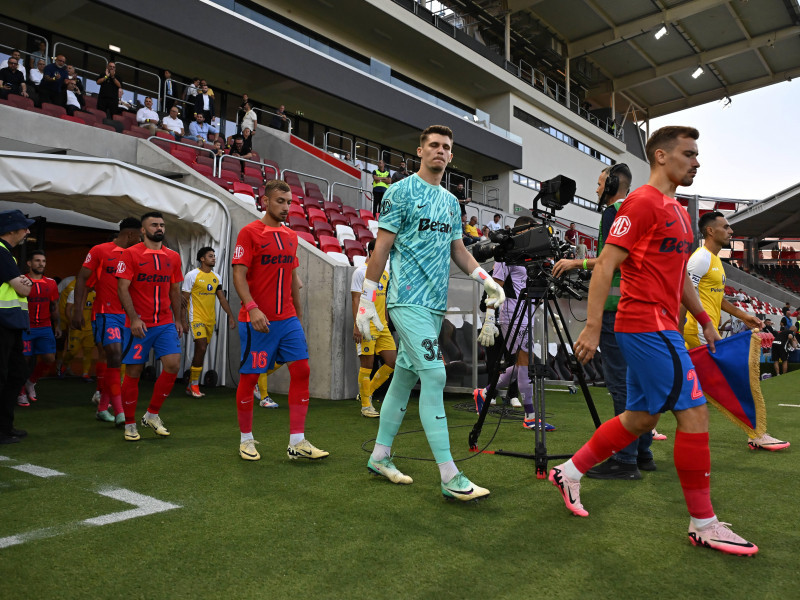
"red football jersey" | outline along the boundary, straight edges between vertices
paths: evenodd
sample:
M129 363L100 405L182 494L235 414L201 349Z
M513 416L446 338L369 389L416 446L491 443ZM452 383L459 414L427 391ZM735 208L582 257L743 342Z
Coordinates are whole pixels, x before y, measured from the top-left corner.
M664 195L654 187L646 185L634 191L622 204L615 219L606 242L626 249L630 253L621 265L621 299L617 311L615 331L630 333L677 330L679 309L686 271L686 266L692 250L693 234L688 214L675 199Z
M124 314L117 291L117 279L115 275L120 258L124 249L113 242L107 242L93 247L86 256L83 266L92 271L92 274L87 282L87 287L95 287L96 297L92 307L93 315L100 313L113 314Z
M58 302L59 296L57 283L52 279L44 276L40 279L31 279L33 286L30 294L27 299L28 303L28 309L31 328L47 327L51 327L51 317L50 302Z
M261 221L255 221L242 228L238 235L232 265L245 265L248 269L246 278L252 297L269 321L283 320L296 316L292 295L292 285L293 269L299 265L296 255L298 237L295 232L286 227L272 227L264 225ZM242 307L239 313L239 321L249 322L249 313Z
M174 321L169 296L171 284L183 282L182 268L180 257L176 252L163 246L160 250L150 250L142 242L122 251L116 272L116 277L131 280L130 291L134 309L147 327L169 324Z

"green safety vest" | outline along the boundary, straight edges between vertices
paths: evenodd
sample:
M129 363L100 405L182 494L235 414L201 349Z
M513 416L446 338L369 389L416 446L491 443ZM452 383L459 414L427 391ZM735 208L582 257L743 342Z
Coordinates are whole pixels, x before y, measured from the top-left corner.
M3 282L0 286L0 326L10 329L29 329L28 305L27 298L18 294L8 282ZM4 244L0 243L0 247L5 251L10 252Z
M621 286L621 272L618 268L613 275L609 294L604 305L604 311L616 311L621 297L620 284ZM602 226L602 215L601 218L598 239L598 257L600 254L604 244ZM612 205L616 211L618 211L623 201L619 201ZM611 207L608 207L604 210L607 210Z
M376 169L374 173L377 176L382 178L389 177L390 171L380 171ZM373 181L373 188L377 187L381 187L388 188L389 186L386 182L377 182Z

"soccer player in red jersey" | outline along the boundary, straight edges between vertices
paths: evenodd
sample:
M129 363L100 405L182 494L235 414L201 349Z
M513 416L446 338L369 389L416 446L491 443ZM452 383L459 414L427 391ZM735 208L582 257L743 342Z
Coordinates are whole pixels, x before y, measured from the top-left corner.
M120 222L120 231L112 241L97 245L90 249L76 279L75 291L75 306L83 306L86 300L88 288L95 288L96 295L92 310L92 327L99 358L96 364L96 374L101 398L95 417L100 421L115 422L116 427L122 427L125 422L121 396L121 368L123 332L125 328L125 313L119 300L116 270L123 250L139 242L141 233L141 220L129 216ZM74 310L72 316L72 328L80 331L84 325L83 310ZM109 405L114 410L114 416L109 413Z
M686 127L664 127L653 133L646 145L646 154L652 168L648 184L631 193L618 211L602 253L596 262L589 290L586 325L575 343L575 356L584 364L594 356L600 337L603 308L615 269L620 268L622 275L621 295L615 325L616 338L627 364L627 406L625 412L602 424L587 443L570 460L550 470L549 479L559 490L568 509L577 516L589 516L580 501L580 478L590 469L656 426L662 412L672 411L677 422L674 450L674 461L690 517L688 535L691 543L738 555L753 555L759 548L737 535L716 517L710 500L710 456L708 440L708 415L706 401L678 328L679 309L681 302L700 324L711 351L720 336L703 307L686 271L694 236L688 214L674 198L677 187L692 185L698 166L697 129Z
M30 320L30 329L23 332L23 346L24 354L28 359L31 373L19 395L17 403L21 406L30 406L30 400L37 401L35 385L39 378L49 370L55 361L56 338L61 337L60 320L57 305L59 294L56 281L44 276L46 257L43 251L33 251L27 262L30 271L28 276L32 283L32 289L28 299L28 309Z
M163 246L165 227L163 215L158 212L149 212L141 217L143 241L122 251L116 272L119 298L127 317L128 333L123 341L122 363L126 365L126 372L121 391L125 416L125 440L136 441L140 439L135 420L139 379L152 349L162 365L162 372L156 381L148 409L140 421L142 425L152 428L157 435L164 437L171 435L158 415L162 404L173 388L180 366L180 337L184 330L180 289L183 278L180 256L174 251Z
M261 220L250 223L239 232L233 258L233 283L243 305L238 317L241 349L240 377L236 397L240 433L240 456L246 460L260 460L252 433L254 390L260 373L269 371L276 362L288 364L291 379L288 397L290 428L290 438L287 453L290 459L322 459L330 454L315 447L305 438L304 431L309 399L309 365L306 339L299 319L302 315L299 294L300 282L296 273L298 237L293 231L281 225L286 221L292 198L290 187L284 181L274 180L267 183L263 198L265 213Z

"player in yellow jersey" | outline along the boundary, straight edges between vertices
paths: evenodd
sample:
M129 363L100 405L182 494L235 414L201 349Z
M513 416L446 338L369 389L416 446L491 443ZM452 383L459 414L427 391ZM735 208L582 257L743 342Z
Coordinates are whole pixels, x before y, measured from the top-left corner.
M182 287L182 294L188 317L189 331L194 341L194 353L190 373L190 382L186 390L187 394L198 399L205 395L199 391L199 384L206 352L216 324L216 301L219 300L221 307L228 316L228 327L233 330L236 326L236 320L222 290L221 277L212 270L216 263L216 257L213 247L202 247L196 255L200 266L186 274Z
M63 358L67 348L67 344L69 329L69 321L65 321L66 315L66 306L69 295L76 285L76 278L72 275L61 280L58 285L59 295L58 307L60 320L63 328L63 335L57 339L56 370L59 377L65 377L69 366L63 364Z
M704 239L703 244L691 256L687 266L688 273L697 291L704 309L715 326L719 328L722 310L744 322L748 328L763 328L764 324L758 317L746 313L729 302L724 297L725 280L724 269L718 254L721 249L729 245L733 231L724 215L716 210L703 215L698 222L698 228ZM689 349L697 347L706 343L702 330L693 316L688 313L683 331L684 338ZM749 439L748 445L751 449L780 450L790 446L789 442L781 441L765 433L758 437ZM682 307L679 323L683 323L685 308Z
M95 298L95 290L90 290L82 308L84 316L84 326L80 329L70 328L68 346L64 356L64 362L69 365L80 352L82 356L82 376L85 381L91 381L90 374L91 368L94 361L93 351L95 344L92 327L92 308ZM68 324L72 319L73 311L76 310L74 284L67 298L67 302L65 306L65 313ZM97 414L98 420L114 422L114 417L106 412ZM99 403L99 390L94 393Z
M394 370L397 351L394 339L388 328L386 312L386 293L390 276L385 269L378 282L375 303L376 311L383 325L382 331L378 331L374 324L370 326L373 339L369 341L364 340L356 324L356 317L367 267L366 263L353 273L351 284L352 307L354 320L353 337L356 343L360 359L360 367L358 375L359 392L358 397L361 404L361 413L363 417L374 418L379 417L380 413L372 406L372 395L390 376ZM371 378L375 354L379 354L384 363ZM371 254L376 243L372 239L367 246L367 256Z

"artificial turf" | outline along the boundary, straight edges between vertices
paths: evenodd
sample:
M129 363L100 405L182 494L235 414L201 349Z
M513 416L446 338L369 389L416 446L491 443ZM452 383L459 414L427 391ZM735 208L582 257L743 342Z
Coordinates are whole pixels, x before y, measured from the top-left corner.
M479 503L446 502L440 494L438 471L433 463L397 457L396 465L415 479L412 486L399 486L368 475L362 444L376 435L378 420L361 418L356 402L311 401L306 436L332 456L316 463L287 460L288 414L285 396L274 396L281 406L278 410L256 408L254 431L263 460L249 463L238 457L238 433L233 392L219 387L202 399L189 399L178 385L160 413L173 435L162 440L140 426L141 442L125 442L121 431L95 420L88 385L74 380L43 380L37 386L39 402L17 411L17 426L30 431L24 442L0 447L0 503L0 538L45 529L44 537L0 549L0 597L5 598L467 598L689 598L792 598L800 591L794 570L800 545L794 503L799 462L796 447L777 453L748 451L746 436L711 407L712 497L718 517L761 548L756 558L739 558L691 546L686 536L688 518L672 460L673 418L667 414L657 428L670 439L652 444L658 469L637 481L583 481L582 500L590 514L585 520L570 515L550 482L535 479L533 460L468 452L466 439L476 416L452 407L469 399L450 395L446 400L454 458L472 457L459 465L473 481L492 490L491 497ZM548 393L548 419L558 430L546 437L551 454L573 452L588 438L593 427L581 394ZM783 439L798 440L800 409L779 404L800 404L800 373L763 381L770 433ZM77 521L132 508L96 492L117 486L181 506L173 510L97 527L78 527ZM394 448L397 455L426 458L430 455L413 398ZM517 421L503 421L488 448L532 453L534 436ZM24 463L55 469L67 475L43 479L7 467ZM610 400L603 388L592 389L602 419L611 416ZM484 445L495 431L498 419L489 417L479 442ZM151 387L142 383L141 398L148 398Z

